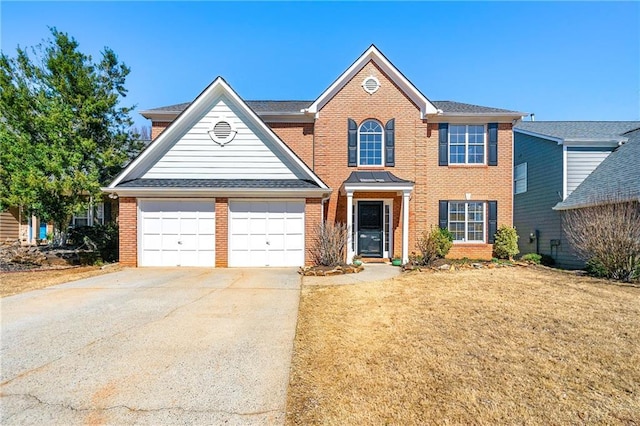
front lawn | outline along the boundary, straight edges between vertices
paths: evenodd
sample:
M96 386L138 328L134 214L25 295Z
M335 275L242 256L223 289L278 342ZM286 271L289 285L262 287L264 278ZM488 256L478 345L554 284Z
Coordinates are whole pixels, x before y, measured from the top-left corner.
M357 285L303 288L287 407L287 424L609 424L640 425L640 288L613 283L542 268L531 267L472 270L432 273L409 273L390 281Z

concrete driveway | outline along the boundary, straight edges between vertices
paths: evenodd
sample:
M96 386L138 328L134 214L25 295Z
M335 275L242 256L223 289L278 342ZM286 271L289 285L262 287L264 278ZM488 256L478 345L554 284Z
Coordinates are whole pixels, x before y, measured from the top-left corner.
M279 424L284 420L287 387L300 292L300 279L294 269L140 269L127 270L1 299L1 424Z

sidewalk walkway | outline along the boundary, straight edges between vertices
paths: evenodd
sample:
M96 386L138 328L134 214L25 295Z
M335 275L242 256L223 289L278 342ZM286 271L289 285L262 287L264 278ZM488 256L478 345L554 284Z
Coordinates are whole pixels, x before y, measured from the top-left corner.
M364 265L364 269L361 273L330 276L304 276L302 280L302 285L346 285L367 282L383 281L400 275L401 271L401 267L396 267L389 264L384 264L368 263Z

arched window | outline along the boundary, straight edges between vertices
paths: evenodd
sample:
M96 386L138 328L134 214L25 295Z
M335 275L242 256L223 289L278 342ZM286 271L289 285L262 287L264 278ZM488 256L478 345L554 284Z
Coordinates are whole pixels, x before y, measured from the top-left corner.
M358 137L359 161L359 165L364 166L383 166L383 129L381 124L374 120L367 120L361 124L358 130Z

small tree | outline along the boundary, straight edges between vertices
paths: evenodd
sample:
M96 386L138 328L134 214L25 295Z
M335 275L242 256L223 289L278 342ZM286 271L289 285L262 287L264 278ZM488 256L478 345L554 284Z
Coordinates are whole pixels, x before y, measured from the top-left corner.
M500 226L495 235L494 248L493 248L495 256L500 259L507 259L512 260L514 256L519 253L517 242L518 240L518 236L515 228L509 226L503 225Z
M336 266L345 262L348 232L348 227L343 223L336 223L325 221L317 226L312 237L310 249L310 254L312 261L315 265L328 266Z
M640 200L624 201L615 198L611 200L604 200L605 203L591 207L570 210L563 212L563 227L569 242L583 260L589 261L592 266L597 264L597 269L601 275L611 278L627 281L637 278L640 271Z
M100 187L108 182L134 154L138 153L142 145L128 130L133 122L129 115L132 108L120 105L127 92L124 86L129 70L109 48L104 48L100 61L93 61L92 57L81 52L78 43L71 37L53 28L51 32L52 38L41 45L27 50L18 47L15 58L0 53L0 208L20 204L28 214L35 214L45 220L54 220L56 227L56 242L61 243L72 214L85 208L89 197L98 200L102 196Z
M417 263L428 265L438 258L444 258L451 248L453 244L453 236L449 230L445 228L432 227L431 227L430 231L424 231L417 241L416 245L421 254L421 260Z

